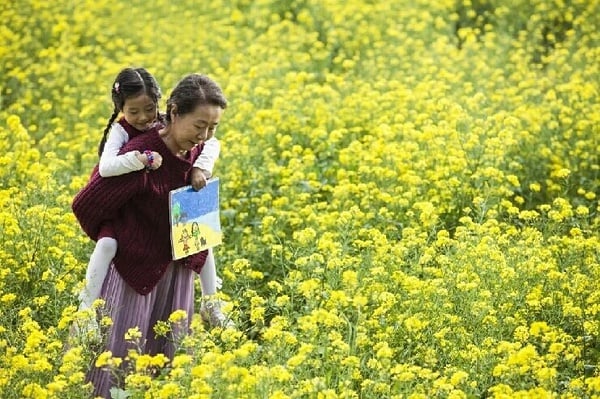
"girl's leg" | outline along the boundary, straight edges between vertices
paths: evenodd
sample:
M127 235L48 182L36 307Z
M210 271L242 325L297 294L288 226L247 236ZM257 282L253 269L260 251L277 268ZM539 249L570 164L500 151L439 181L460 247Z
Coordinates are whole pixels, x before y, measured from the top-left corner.
M100 296L104 281L108 273L109 267L116 254L117 248L117 240L108 236L104 236L98 240L90 258L86 274L86 284L79 296L80 303L79 308L80 311L91 309L92 305ZM96 312L93 312L85 318L75 322L72 326L70 332L71 338L80 337L87 337L87 339L97 340L100 339L100 331Z
M218 288L220 288L220 282L217 276L214 256L212 248L209 248L206 260L204 265L199 273L201 285L202 293L203 296L211 296L216 294Z
M117 248L117 242L114 238L108 237L103 237L98 240L90 258L86 274L86 285L80 294L79 299L81 300L79 309L82 310L90 308L95 300L99 298L103 283L111 263L116 254Z
M212 248L209 248L206 260L199 274L201 285L203 298L200 313L204 321L209 323L211 326L226 327L233 327L234 325L230 318L224 315L221 308L224 302L213 297L221 286L221 281L217 276L214 254Z

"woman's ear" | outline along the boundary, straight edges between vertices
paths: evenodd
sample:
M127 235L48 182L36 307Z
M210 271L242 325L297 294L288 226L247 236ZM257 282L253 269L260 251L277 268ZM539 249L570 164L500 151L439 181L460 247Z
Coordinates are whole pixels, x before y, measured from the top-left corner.
M177 106L174 104L173 104L170 111L171 115L169 116L171 116L171 120L173 121L175 116L177 115Z

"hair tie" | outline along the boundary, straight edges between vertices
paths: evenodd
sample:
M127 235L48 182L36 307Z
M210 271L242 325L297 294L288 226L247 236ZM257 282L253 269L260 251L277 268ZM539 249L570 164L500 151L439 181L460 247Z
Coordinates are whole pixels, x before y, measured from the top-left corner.
M119 93L119 89L120 85L118 82L115 82L114 87L115 92L118 93Z

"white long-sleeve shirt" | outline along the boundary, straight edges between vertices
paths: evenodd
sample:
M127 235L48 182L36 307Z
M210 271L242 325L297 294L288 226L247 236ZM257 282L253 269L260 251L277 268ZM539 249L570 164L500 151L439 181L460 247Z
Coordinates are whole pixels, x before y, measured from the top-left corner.
M135 171L142 170L145 166L137 157L134 151L119 155L119 152L122 146L129 141L129 135L119 123L115 123L111 126L99 163L99 174L103 177L117 176ZM219 156L220 152L220 142L214 136L206 141L202 151L193 166L204 170L212 175L215 163Z

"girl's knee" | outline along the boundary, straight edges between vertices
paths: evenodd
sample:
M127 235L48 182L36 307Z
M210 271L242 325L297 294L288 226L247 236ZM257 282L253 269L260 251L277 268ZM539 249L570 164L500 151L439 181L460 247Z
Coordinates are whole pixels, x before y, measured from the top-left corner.
M107 237L103 237L97 241L96 248L99 251L106 255L111 255L114 257L115 253L116 255L117 247L117 241L113 238Z

